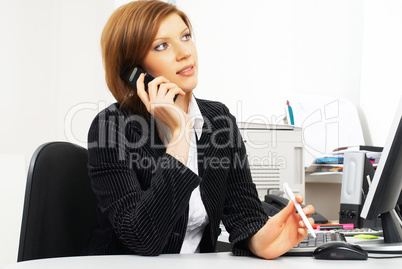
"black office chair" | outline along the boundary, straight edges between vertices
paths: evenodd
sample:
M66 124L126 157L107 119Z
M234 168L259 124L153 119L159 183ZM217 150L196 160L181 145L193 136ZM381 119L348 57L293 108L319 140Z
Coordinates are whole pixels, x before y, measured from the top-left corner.
M96 209L98 201L91 188L90 180L87 169L88 154L86 149L68 142L51 142L42 145L33 153L28 173L24 205L18 257L18 262L23 261L44 258L78 256L88 240L92 230L98 223Z

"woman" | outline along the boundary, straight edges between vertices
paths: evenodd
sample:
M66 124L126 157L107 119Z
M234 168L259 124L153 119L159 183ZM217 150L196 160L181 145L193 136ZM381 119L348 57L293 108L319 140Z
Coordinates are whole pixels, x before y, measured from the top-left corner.
M221 220L230 234L231 249L235 255L254 255L268 259L278 257L297 244L308 234L300 216L295 214L292 202L269 221L263 210L250 174L245 149L234 118L223 104L194 98L193 91L198 83L198 65L197 52L192 39L192 28L186 15L174 6L160 1L136 1L120 7L112 14L103 31L101 42L107 85L118 102L98 114L90 128L88 136L89 168L93 188L99 200L100 227L95 231L88 250L88 254L124 254L157 255L164 253L190 253L215 251ZM134 87L120 77L121 72L138 64L156 78L145 86L143 73ZM313 214L313 206L307 206L304 210L307 215ZM304 199L298 195L297 200L301 203Z

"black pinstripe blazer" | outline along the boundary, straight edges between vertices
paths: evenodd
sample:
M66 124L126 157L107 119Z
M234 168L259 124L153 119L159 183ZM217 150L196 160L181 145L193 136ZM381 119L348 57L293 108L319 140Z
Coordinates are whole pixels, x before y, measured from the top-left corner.
M193 189L200 185L201 196L210 221L206 227L200 245L201 252L210 252L215 251L218 236L220 232L219 226L221 219L229 233L234 255L250 255L249 251L242 242L257 232L267 222L267 217L262 208L255 186L252 181L248 165L245 148L234 118L222 103L196 99L204 119L204 124L201 137L197 143L199 176L170 155L165 153L166 149L159 137L154 120L146 121L141 117L119 108L119 104L114 104L98 114L91 125L88 136L89 161L88 165L93 189L99 200L99 211L100 225L94 232L85 254L124 254L157 255L164 253L179 253L185 234L188 216L188 204Z

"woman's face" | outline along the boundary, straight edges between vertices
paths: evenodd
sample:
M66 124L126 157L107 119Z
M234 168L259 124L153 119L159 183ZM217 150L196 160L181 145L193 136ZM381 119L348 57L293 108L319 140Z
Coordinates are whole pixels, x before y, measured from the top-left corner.
M186 92L191 92L196 86L198 82L198 58L196 48L191 36L190 30L179 15L175 14L171 14L163 20L150 49L144 60L143 66L146 71L156 77L163 76Z

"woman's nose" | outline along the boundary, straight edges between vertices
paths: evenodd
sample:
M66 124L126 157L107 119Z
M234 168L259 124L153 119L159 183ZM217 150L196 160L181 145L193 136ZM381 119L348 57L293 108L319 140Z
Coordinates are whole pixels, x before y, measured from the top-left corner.
M188 46L189 45L184 44L180 44L178 47L177 54L177 60L179 60L190 57L192 55L191 50Z

